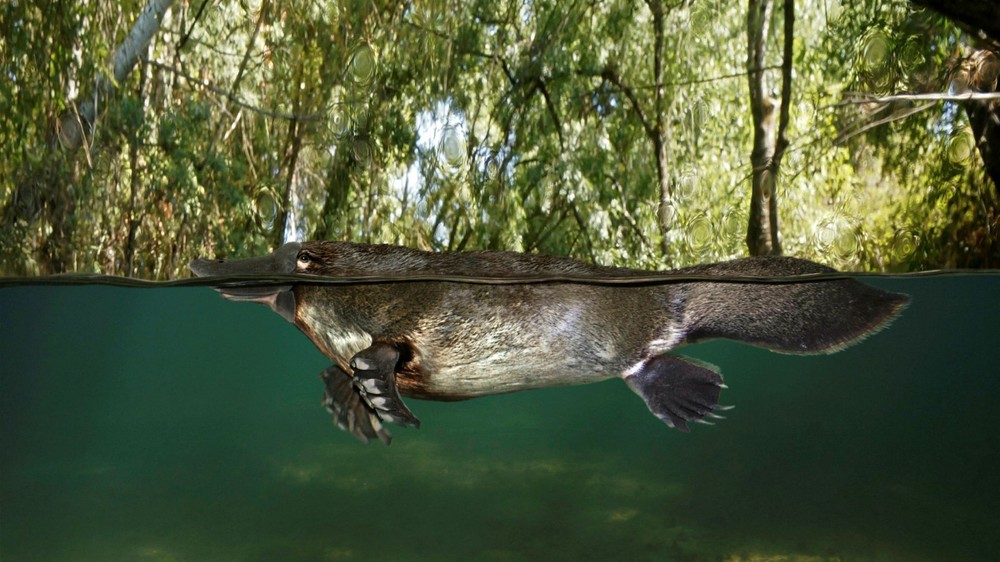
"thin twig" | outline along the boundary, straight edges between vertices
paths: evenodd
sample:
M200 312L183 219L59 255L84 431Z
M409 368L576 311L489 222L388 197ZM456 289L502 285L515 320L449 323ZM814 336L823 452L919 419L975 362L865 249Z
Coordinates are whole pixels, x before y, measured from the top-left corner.
M833 140L833 144L840 144L858 135L878 126L891 122L902 119L925 110L933 106L933 103L927 103L901 112L892 114L882 119L874 121L851 132L842 132Z
M142 58L143 61L153 66L173 73L192 83L197 85L223 97L234 104L265 116L292 121L319 121L325 118L325 113L315 113L298 115L271 111L252 105L241 100L234 94L224 89L198 79L191 76L177 68L148 58Z
M645 132L650 139L655 139L657 135L656 131L653 127L647 120L641 105L632 89L622 81L620 77L614 69L609 66L603 70L600 76L618 88L626 97L630 102Z

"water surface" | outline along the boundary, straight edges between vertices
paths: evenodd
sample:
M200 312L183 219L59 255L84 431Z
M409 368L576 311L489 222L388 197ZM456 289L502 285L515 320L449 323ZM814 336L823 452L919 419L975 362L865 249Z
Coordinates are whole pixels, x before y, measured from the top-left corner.
M25 286L0 288L0 560L17 561L517 560L863 560L879 561L996 560L1000 555L1000 361L1000 276L976 276L865 280L882 288L911 294L912 304L890 328L837 355L806 357L780 355L727 341L685 348L684 354L719 365L729 386L721 401L737 406L724 421L686 434L667 429L621 381L484 398L459 403L407 402L424 424L420 430L395 429L393 446L364 445L334 427L320 403L319 373L329 363L299 331L264 306L227 302L208 288L130 289L101 286Z

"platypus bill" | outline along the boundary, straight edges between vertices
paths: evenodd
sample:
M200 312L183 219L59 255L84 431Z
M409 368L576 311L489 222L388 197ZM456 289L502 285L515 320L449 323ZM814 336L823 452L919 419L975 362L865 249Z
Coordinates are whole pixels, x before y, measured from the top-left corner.
M400 397L449 400L553 386L595 382L618 375L643 399L651 412L670 426L687 431L688 424L718 417L723 378L713 366L669 353L682 346L715 338L725 338L784 353L812 354L836 352L886 325L907 304L907 296L880 290L850 279L769 284L704 281L618 285L573 282L490 284L457 281L420 281L334 285L295 283L283 286L216 288L229 299L265 303L304 332L334 364L321 374L326 388L323 401L339 426L365 442L376 437L388 444L392 438L382 423L416 426L420 423ZM384 276L513 277L563 276L608 278L650 275L646 271L588 265L571 259L497 251L433 253L395 246L318 241L286 244L268 256L239 260L194 260L189 267L198 276L258 275L299 273L338 277ZM826 266L790 257L755 257L671 271L677 275L748 276L772 277L835 272Z

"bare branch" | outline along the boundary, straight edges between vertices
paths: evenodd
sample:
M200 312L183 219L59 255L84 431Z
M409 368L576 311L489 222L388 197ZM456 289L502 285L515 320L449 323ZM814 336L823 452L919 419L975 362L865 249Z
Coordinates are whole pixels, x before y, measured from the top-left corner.
M852 138L869 130L884 124L903 119L932 107L934 103L929 103L911 108L904 111L892 114L886 117L872 122L860 127L856 130L852 131L842 131L833 141L834 144L840 144Z
M758 73L764 71L782 69L784 65L769 65L756 68L751 71L742 71L729 74L705 78L701 78L692 80L668 82L663 83L664 86L678 86L699 84L736 78L742 78L747 76L752 73ZM638 88L639 89L650 89L656 87L651 85Z
M983 100L1000 100L1000 92L970 92L962 94L929 93L925 94L899 94L887 96L877 96L861 93L847 93L848 98L836 103L820 107L819 110L845 106L869 104L888 104L900 101L960 101Z

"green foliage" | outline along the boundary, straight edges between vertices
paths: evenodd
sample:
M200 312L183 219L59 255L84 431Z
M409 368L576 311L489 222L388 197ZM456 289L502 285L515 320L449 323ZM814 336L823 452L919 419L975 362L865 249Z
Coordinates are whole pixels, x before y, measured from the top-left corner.
M110 98L83 150L66 154L54 146L52 123L88 94L142 8L139 2L56 3L49 10L18 0L0 5L0 274L94 271L161 279L185 275L186 261L202 255L246 255L266 252L289 236L407 244L430 249L500 248L568 255L607 264L663 268L745 255L752 129L746 78L746 5L730 2L667 3L663 7L663 38L659 51L652 4L631 2L394 2L247 0L207 4L175 3L141 63ZM935 103L907 117L864 129L878 119L911 111L918 103L838 105L847 93L942 92L968 41L947 21L902 2L869 0L861 3L797 2L792 117L778 195L784 252L851 269L902 270L947 266L997 265L997 197L971 144L965 114L954 103ZM769 82L777 85L781 52L781 9L775 9L768 46ZM669 168L658 171L653 135L663 139ZM657 96L656 60L662 65L662 86Z

